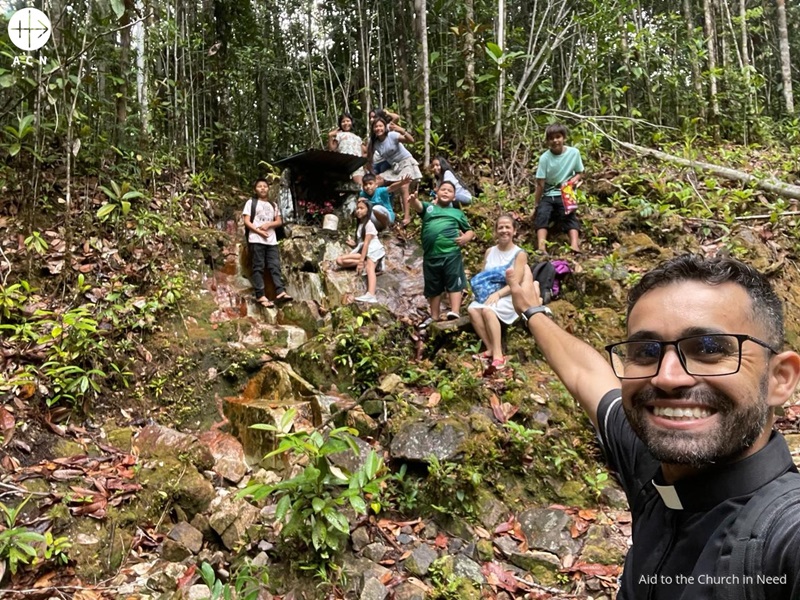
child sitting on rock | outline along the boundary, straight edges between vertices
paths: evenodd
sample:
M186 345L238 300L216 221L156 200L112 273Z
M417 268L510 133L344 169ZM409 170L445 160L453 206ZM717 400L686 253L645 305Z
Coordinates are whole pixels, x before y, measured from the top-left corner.
M339 267L348 268L356 268L357 273L366 272L367 280L367 293L354 299L358 302L376 303L377 271L385 255L385 250L379 239L377 230L371 219L373 210L371 203L364 198L360 198L357 203L355 214L357 222L356 241L348 240L348 245L355 246L353 252L337 257L335 262Z

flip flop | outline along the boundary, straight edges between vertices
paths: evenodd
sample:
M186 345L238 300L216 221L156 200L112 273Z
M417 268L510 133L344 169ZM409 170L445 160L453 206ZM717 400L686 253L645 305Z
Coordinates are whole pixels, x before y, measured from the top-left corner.
M260 298L262 299L257 299L256 302L265 308L274 308L275 306L273 302L266 298Z
M284 302L289 302L293 301L293 297L292 297L284 292L280 295L278 295L275 299L275 301L283 303Z

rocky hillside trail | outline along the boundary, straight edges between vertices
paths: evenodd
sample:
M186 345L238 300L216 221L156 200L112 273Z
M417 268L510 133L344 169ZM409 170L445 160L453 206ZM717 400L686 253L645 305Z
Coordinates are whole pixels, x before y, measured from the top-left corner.
M465 318L421 331L416 326L426 317L417 229L381 235L388 252L385 271L378 279L378 306L353 303L365 288L361 276L332 268L347 232L328 232L314 226L294 226L280 250L292 303L268 310L255 304L239 265L240 228L234 216L196 227L184 239L186 285L178 310L162 314L150 335L127 338L138 358L133 373L138 391L98 400L84 421L52 409L33 413L28 401L38 390L17 386L0 412L4 441L0 487L5 507L30 498L0 536L19 528L58 536L41 568L5 561L4 584L9 598L215 598L223 596L284 600L304 598L414 599L435 598L551 598L612 599L632 530L624 496L602 466L590 426L521 327L507 330L508 372L488 374L476 359L477 341ZM792 229L764 221L738 223L721 236L710 224L667 214L657 219L609 205L599 176L594 201L585 207L587 254L565 257L573 268L560 297L550 305L558 322L596 346L623 335L624 298L627 287L658 261L682 252L732 252L773 275L787 306L787 342L798 348L800 285ZM474 271L491 239L491 225L504 202L489 189L488 200L469 209L480 239L467 252L467 263ZM800 454L800 406L787 406L777 421L796 457ZM529 248L534 234L523 225L518 241Z

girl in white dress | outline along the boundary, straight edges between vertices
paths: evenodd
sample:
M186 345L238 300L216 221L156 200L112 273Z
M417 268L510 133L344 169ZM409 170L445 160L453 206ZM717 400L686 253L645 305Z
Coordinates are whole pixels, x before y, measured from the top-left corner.
M356 208L355 214L358 224L356 232L356 241L348 240L348 244L356 246L352 252L336 258L337 266L345 268L356 268L358 274L365 270L367 278L367 293L354 299L359 302L376 303L377 267L385 255L385 250L379 239L377 230L371 219L372 213L372 205L367 199L359 198Z
M495 371L505 368L506 361L502 351L502 334L501 323L512 324L517 320L518 316L513 306L509 285L503 285L500 289L490 294L483 303L475 301L468 306L468 311L473 327L487 349L477 357L491 364ZM514 270L514 279L520 284L526 275L530 276L527 254L513 242L516 231L516 223L511 215L503 215L498 218L495 228L496 245L487 250L482 270L511 266Z

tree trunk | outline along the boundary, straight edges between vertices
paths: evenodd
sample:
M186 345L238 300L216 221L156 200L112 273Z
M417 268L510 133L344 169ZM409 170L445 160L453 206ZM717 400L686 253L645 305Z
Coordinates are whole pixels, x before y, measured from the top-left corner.
M145 57L147 31L146 27L148 19L144 19L134 25L132 32L132 43L136 58L136 81L137 97L141 122L141 133L144 137L150 129L150 115L148 91L148 70ZM136 5L137 10L143 15L144 13L144 6L141 0L137 0Z
M411 94L412 86L409 71L408 48L406 44L407 35L402 35L396 46L398 61L398 69L402 86L402 114L406 119L411 124L412 98ZM402 0L399 2L400 12L400 25L397 32L407 32L407 0Z
M464 82L467 94L467 137L470 138L476 131L476 114L475 99L476 95L475 72L475 39L473 31L475 18L474 11L474 0L465 0L466 22L466 29L464 39L465 75Z
M415 0L415 6L417 14L418 24L417 28L419 37L420 49L420 68L422 77L424 121L423 127L424 131L424 153L423 166L427 168L430 162L431 115L430 98L430 73L428 51L427 28L427 5L426 0Z
M793 92L792 88L790 47L789 44L785 0L776 0L778 23L778 28L780 52L782 77L785 109L788 114L794 114Z
M364 9L361 0L358 0L357 5L359 24L359 43L358 47L359 57L359 62L362 68L364 109L366 116L373 109L372 102L369 57L367 49L367 38L369 34L369 30L365 24L364 13Z
M119 72L120 82L117 86L116 101L116 138L118 145L124 140L125 134L125 126L127 119L128 82L130 70L130 62L131 30L129 26L132 20L132 16L134 9L132 0L125 0L123 13L119 21L119 26L123 28L119 31L120 47Z
M717 124L719 115L719 105L716 72L716 56L715 27L712 0L703 0L704 12L704 16L705 32L707 48L707 65L709 73L709 96L714 124Z
M501 66L499 75L496 102L496 116L494 136L502 148L502 130L503 108L505 80L505 70ZM498 0L497 31L497 44L503 53L505 51L505 0Z
M691 160L672 155L645 147L620 141L620 145L637 153L650 156L692 168L702 169L724 178L752 185L762 190L789 198L800 199L800 186L782 182L773 178L757 177L741 171L704 162Z
M750 78L750 74L749 69L750 65L749 46L746 12L746 0L740 0L739 5L740 31L740 54L745 83L747 84L749 90ZM750 94L748 92L748 99Z
M692 81L700 107L701 115L705 120L706 103L702 101L704 97L702 85L702 81L699 63L697 53L694 49L694 23L691 8L691 0L683 0L683 14L687 30L687 45L692 48L691 58Z
M306 35L305 43L308 80L308 93L311 112L310 116L313 128L314 139L319 143L322 137L321 130L319 124L319 117L316 104L315 86L313 64L313 51L311 46L312 28L312 17L313 1L309 0L307 4Z

